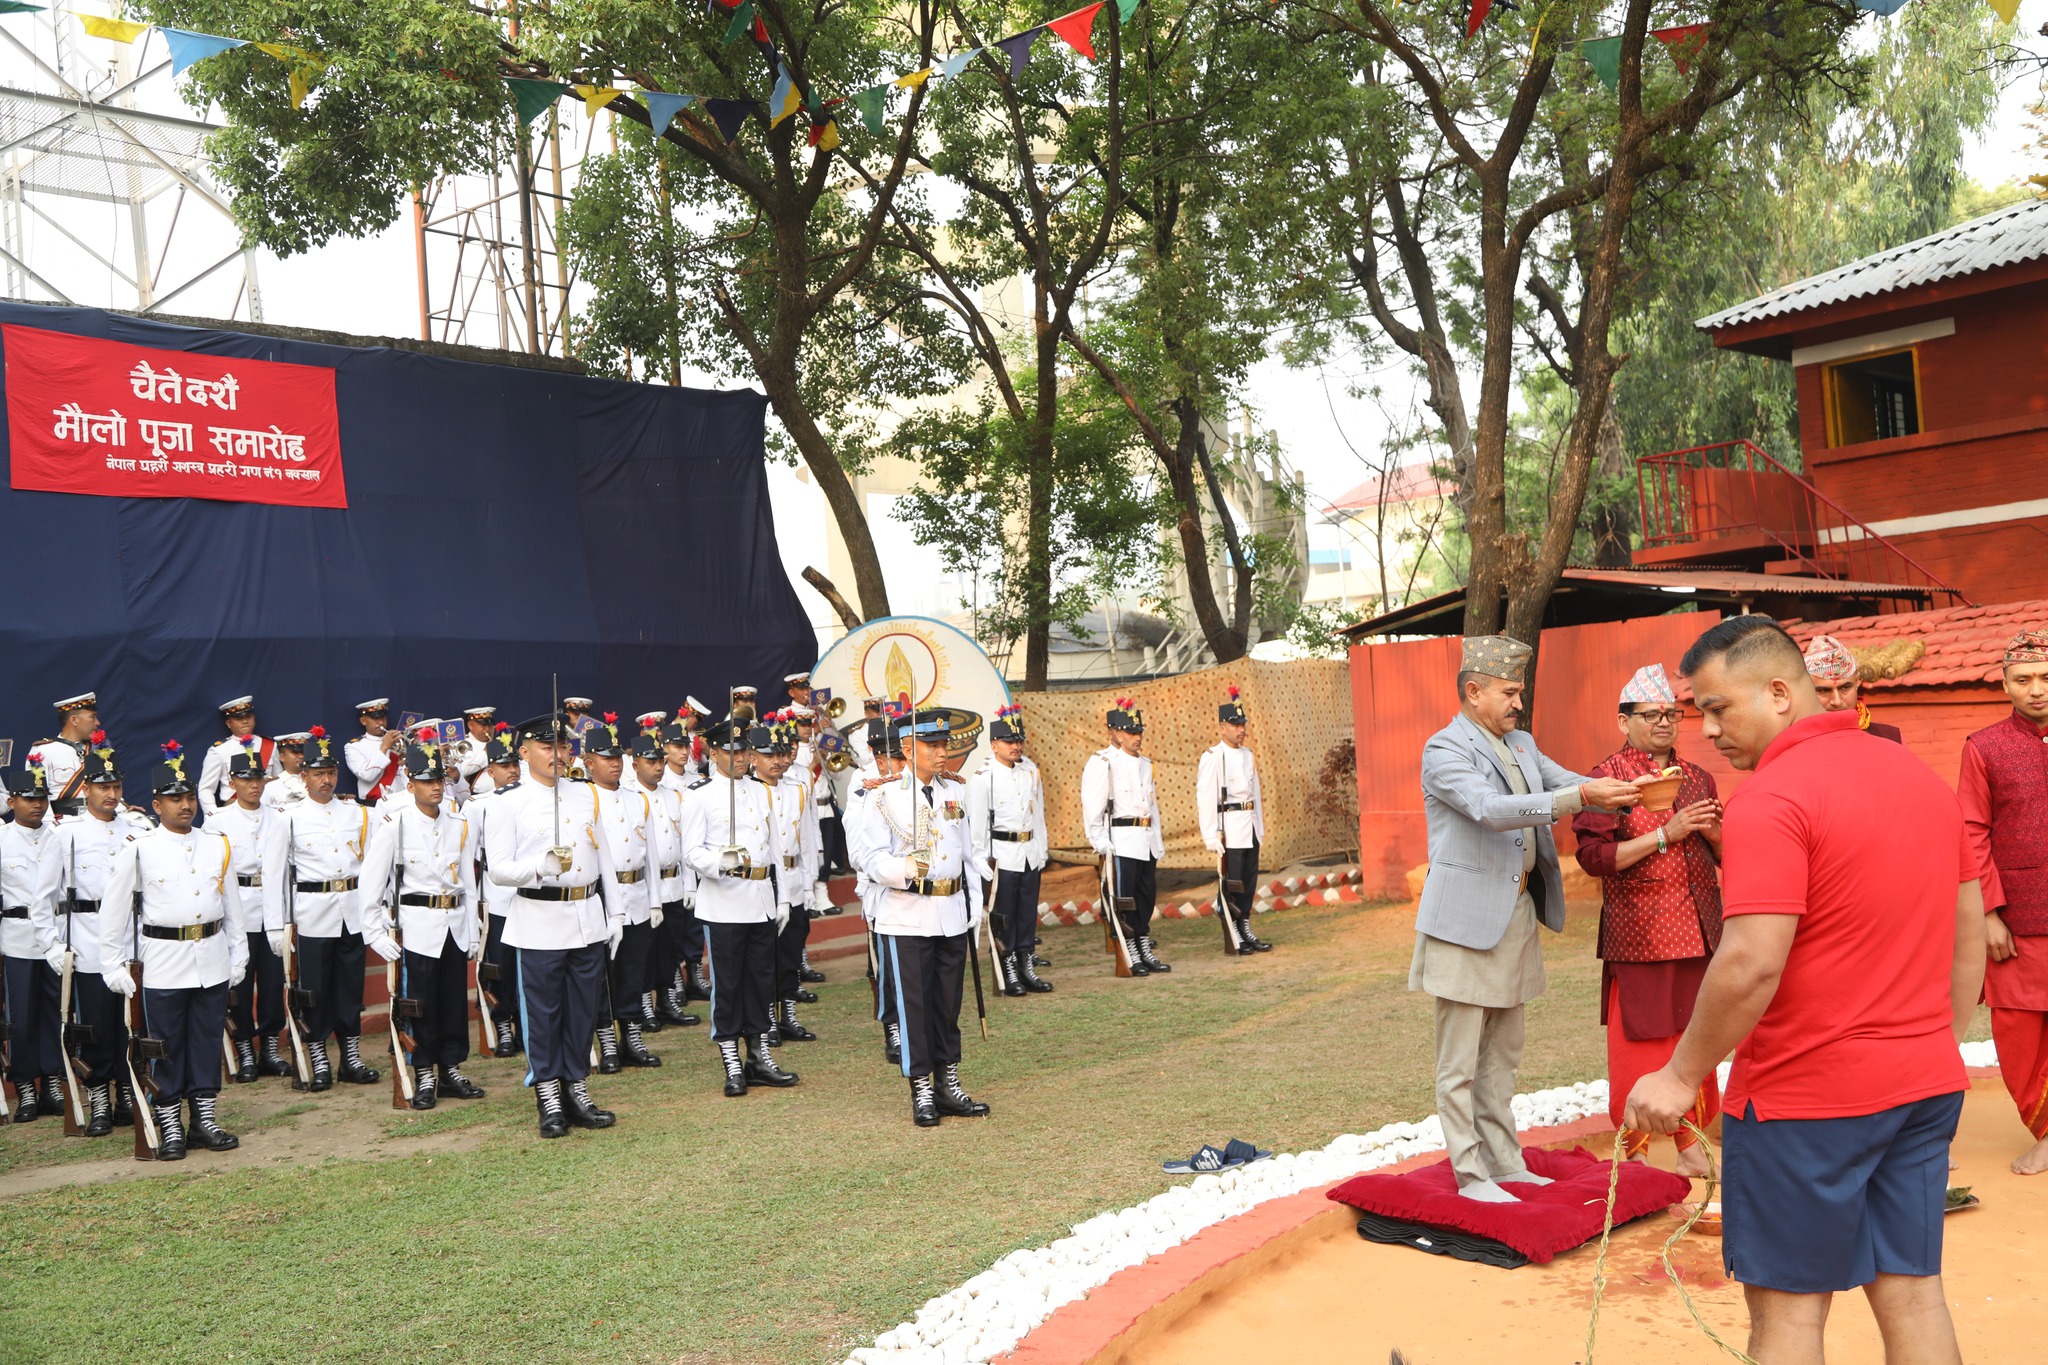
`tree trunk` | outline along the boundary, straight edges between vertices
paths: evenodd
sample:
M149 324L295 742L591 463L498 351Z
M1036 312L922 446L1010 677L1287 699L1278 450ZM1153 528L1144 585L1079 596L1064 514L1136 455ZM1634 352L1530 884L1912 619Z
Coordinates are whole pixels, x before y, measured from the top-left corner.
M1059 377L1055 363L1058 338L1044 323L1045 310L1042 289L1038 311L1041 321L1037 336L1037 363L1028 467L1028 494L1024 588L1027 620L1024 691L1045 691L1049 673L1049 645L1052 609L1052 554L1051 539L1053 515L1055 415L1057 410Z
M1483 296L1483 360L1474 447L1472 501L1468 524L1471 557L1463 626L1466 636L1499 633L1503 617L1501 599L1511 579L1512 548L1507 541L1505 494L1505 455L1509 409L1512 394L1516 288L1520 269L1520 256L1509 248L1506 218L1510 181L1505 169L1491 168L1480 177Z
M1249 616L1248 574L1239 572L1240 595L1243 599L1242 615L1236 627L1224 620L1211 575L1206 537L1201 518L1203 500L1193 477L1198 462L1203 469L1220 521L1228 522L1206 455L1199 408L1194 399L1184 394L1171 404L1179 425L1171 456L1165 462L1178 514L1177 525L1192 609L1205 641L1219 664L1234 661L1246 653L1246 634L1243 623Z
M847 550L854 575L854 591L864 620L871 620L891 614L880 562L859 496L849 476L804 405L794 371L756 367L775 412L798 449L831 510Z

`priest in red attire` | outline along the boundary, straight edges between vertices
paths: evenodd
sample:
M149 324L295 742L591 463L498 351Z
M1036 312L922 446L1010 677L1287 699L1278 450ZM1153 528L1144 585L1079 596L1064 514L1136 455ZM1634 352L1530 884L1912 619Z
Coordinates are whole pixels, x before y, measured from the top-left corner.
M1637 1079L1667 1065L1686 1026L1723 923L1718 873L1722 826L1717 786L1711 774L1674 754L1678 727L1684 715L1661 663L1639 669L1620 694L1618 721L1624 747L1590 770L1592 776L1633 780L1676 767L1682 778L1671 810L1654 812L1637 805L1615 813L1586 809L1574 817L1580 867L1602 880L1603 896L1598 952L1603 961L1601 1009L1608 1036L1610 1112L1627 1156L1646 1161L1651 1134L1622 1128L1623 1106ZM1674 1133L1680 1173L1704 1176L1709 1167L1690 1130ZM1688 1116L1704 1129L1720 1109L1717 1080L1709 1073Z
M1989 962L1984 986L2001 1073L2035 1144L2011 1164L2018 1175L2048 1172L2048 629L2017 634L2003 657L2003 683L2014 709L2006 719L1968 736L1962 751L1957 790L1971 838L1981 860Z

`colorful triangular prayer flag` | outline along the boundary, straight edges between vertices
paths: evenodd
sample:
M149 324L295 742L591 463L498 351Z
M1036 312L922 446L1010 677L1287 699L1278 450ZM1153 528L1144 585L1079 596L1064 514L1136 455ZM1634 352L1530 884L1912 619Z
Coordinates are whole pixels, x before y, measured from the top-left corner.
M1009 57L1010 76L1012 80L1020 78L1028 63L1030 49L1042 29L1034 28L999 40L995 45Z
M1680 74L1689 74L1691 65L1705 48L1708 42L1707 33L1712 26L1709 22L1654 30L1649 35L1661 41Z
M933 67L927 67L917 71L900 76L893 84L895 88L913 89L922 85L936 72L937 68Z
M146 24L94 15L77 15L78 19L87 34L119 43L130 43L150 27Z
M676 115L696 99L693 95L648 91L642 94L642 101L648 110L652 132L655 137L662 136Z
M2014 21L2020 0L1989 0L1990 6L2003 22L2010 23ZM32 6L27 8L36 8Z
M1048 21L1045 27L1066 42L1084 57L1094 61L1097 55L1092 43L1092 27L1098 13L1104 6L1107 0L1099 0L1094 4Z
M724 141L733 142L743 127L746 119L758 109L757 103L750 100L713 98L704 101L704 106Z
M813 123L808 134L808 145L829 153L840 145L841 140L836 120L828 119L821 123Z
M523 78L506 78L506 83L512 90L522 127L528 125L540 114L548 110L571 87L564 83Z
M1119 16L1119 21L1126 24L1130 21L1142 0L1117 0Z
M1582 54L1602 83L1610 90L1618 89L1619 68L1622 40L1620 35L1583 40L1580 45Z
M44 6L27 3L22 0L0 0L0 14L31 12L40 12L44 10Z
M851 101L861 114L862 120L868 132L878 136L883 133L885 105L890 86L878 85L857 92L850 97Z
M1887 17L1895 13L1904 6L1907 0L1855 0L1857 7Z
M585 103L587 114L592 117L623 93L619 88L607 86L602 87L591 84L578 84L572 87Z
M1473 0L1468 20L1467 39L1475 34L1483 24L1493 4L1493 0Z
M744 33L755 16L755 0L741 0L736 8L721 40L721 47L728 47Z
M971 61L983 50L978 48L950 55L938 65L937 72L942 77L951 78L960 75Z
M161 27L171 59L173 77L180 75L196 62L228 50L247 45L245 40L167 27Z
M801 104L801 99L794 86L793 79L786 66L778 65L778 79L769 100L768 125L772 128L795 113Z
M310 93L309 84L301 68L293 67L288 71L288 89L291 105L295 110L302 109Z

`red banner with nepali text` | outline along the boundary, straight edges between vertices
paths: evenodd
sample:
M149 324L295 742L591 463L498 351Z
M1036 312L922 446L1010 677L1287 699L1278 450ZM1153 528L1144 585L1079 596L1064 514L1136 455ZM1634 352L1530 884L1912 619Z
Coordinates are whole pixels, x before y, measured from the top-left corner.
M324 508L347 507L336 408L334 371L330 368L173 351L7 324L0 326L5 355L5 388L12 488L117 497L179 497Z

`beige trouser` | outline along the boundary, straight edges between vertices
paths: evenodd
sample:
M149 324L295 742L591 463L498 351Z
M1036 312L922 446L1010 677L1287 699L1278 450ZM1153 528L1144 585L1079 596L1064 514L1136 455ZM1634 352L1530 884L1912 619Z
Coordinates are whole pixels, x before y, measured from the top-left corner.
M1524 1045L1524 1006L1491 1008L1438 998L1436 1002L1436 1099L1449 1157L1460 1187L1484 1180L1520 1175L1525 1167L1510 1106Z

